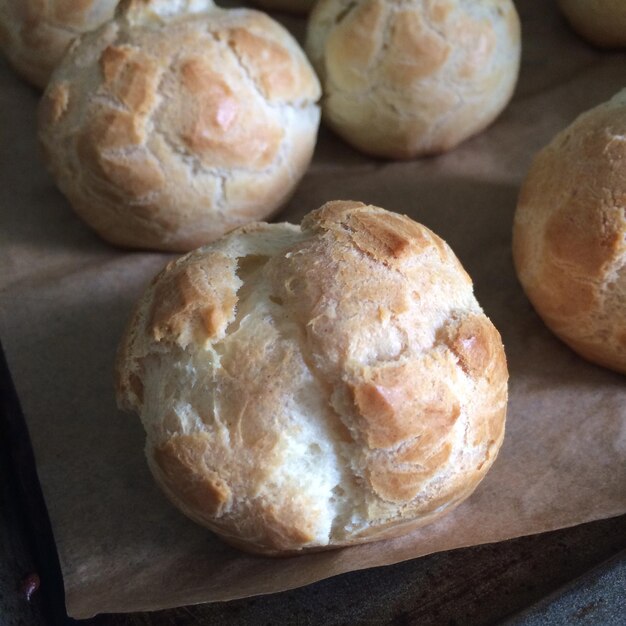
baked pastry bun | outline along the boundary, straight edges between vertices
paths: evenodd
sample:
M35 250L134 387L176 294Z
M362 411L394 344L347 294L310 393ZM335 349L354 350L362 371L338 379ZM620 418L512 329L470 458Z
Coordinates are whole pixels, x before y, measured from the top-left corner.
M60 62L70 44L81 34L95 29L113 17L118 0L0 0L0 47L16 71L27 80L41 89L45 87L53 70Z
M236 230L215 243L172 262L152 283L137 307L119 351L117 393L120 406L139 413L147 433L146 453L154 476L170 499L187 515L242 549L272 555L335 547L401 535L450 511L474 490L495 459L503 437L507 396L507 368L501 338L474 298L471 280L444 241L409 218L356 202L331 202L304 218L301 225L256 223Z
M401 159L443 152L482 130L494 120L510 100L517 80L520 60L520 24L513 2L508 0L320 0L312 12L308 26L306 48L323 84L323 118L336 132L356 148L370 155Z
M319 126L319 82L300 47L284 28L263 13L243 9L221 10L206 0L125 0L114 20L84 37L69 52L49 83L40 107L40 136L51 173L77 213L106 240L125 247L186 251L213 240L237 226L272 215L288 199L310 162Z
M275 11L281 11L304 14L308 13L312 8L316 0L254 0L255 4L266 10Z
M597 46L611 48L626 47L626 2L622 0L558 0L561 10L574 29L583 37Z
M626 374L626 140L626 89L609 101L583 114L536 156L521 190L514 222L513 253L518 277L535 309L550 329L579 354L596 363Z

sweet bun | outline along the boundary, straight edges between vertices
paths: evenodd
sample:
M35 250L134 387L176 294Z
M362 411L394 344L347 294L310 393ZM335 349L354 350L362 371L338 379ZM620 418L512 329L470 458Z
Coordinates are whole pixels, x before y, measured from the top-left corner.
M626 89L609 101L582 115L536 156L521 190L514 222L513 253L519 279L536 310L550 329L578 353L594 362L626 374Z
M321 79L324 93L323 108L324 119L336 132L359 150L372 155L393 158L409 158L447 151L483 129L493 121L510 100L516 83L520 60L520 26L512 0L408 0L391 2L386 0L319 0L311 14L307 34L307 51Z
M119 351L117 373L118 402L122 408L139 412L147 433L147 457L154 476L170 499L188 516L245 550L273 555L340 546L400 535L431 521L455 507L473 491L495 460L503 438L507 397L507 367L500 335L475 301L470 279L445 241L409 218L356 202L331 202L304 218L301 225L256 223L236 230L219 241L172 262L152 283L137 307Z
M582 36L597 46L611 48L626 47L626 2L622 0L558 0L561 9L573 28Z
M69 46L80 34L94 29L113 17L118 0L0 0L0 47L13 66L26 80L43 89L46 85L53 70L60 62Z
M206 0L129 0L122 2L115 19L74 45L52 78L40 106L40 136L52 175L79 215L105 239L119 246L186 251L215 239L234 227L272 215L289 197L310 162L319 126L319 83L301 48L285 29L263 13L247 10L221 10Z
M254 0L255 4L267 10L274 11L281 11L304 14L308 13L312 8L316 0Z

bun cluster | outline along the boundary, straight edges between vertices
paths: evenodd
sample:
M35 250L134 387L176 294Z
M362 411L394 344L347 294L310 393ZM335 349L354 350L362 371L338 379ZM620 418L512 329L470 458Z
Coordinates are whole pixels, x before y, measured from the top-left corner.
M122 247L192 252L169 264L150 284L137 306L119 349L116 390L120 407L138 412L147 432L146 452L151 471L169 498L190 517L242 549L270 555L294 554L393 537L437 519L469 496L493 464L504 436L508 372L501 337L474 297L471 280L445 241L410 218L357 202L331 201L295 225L262 223L287 201L312 160L320 118L320 97L326 122L357 149L377 157L410 158L447 151L488 126L507 105L516 84L520 61L520 22L512 0L318 0L309 20L306 47L323 85L293 36L265 14L247 9L220 10L211 0L121 0L114 14L115 0L0 0L0 45L20 73L46 89L40 106L39 133L49 170L79 216L107 241ZM626 374L626 96L626 91L579 118L537 155L521 191L514 224L513 254L520 281L540 316L560 338L587 359ZM623 2L559 0L572 25L598 46L626 45ZM265 8L307 12L313 1L257 0Z

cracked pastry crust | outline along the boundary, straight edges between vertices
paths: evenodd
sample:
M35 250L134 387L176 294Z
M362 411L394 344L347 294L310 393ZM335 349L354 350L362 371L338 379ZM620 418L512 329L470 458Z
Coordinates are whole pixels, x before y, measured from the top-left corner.
M44 89L54 68L60 63L69 45L83 33L93 30L112 18L117 4L119 0L0 0L0 47L18 73L35 86Z
M626 2L622 0L558 0L561 10L576 32L595 45L608 48L621 48L626 47Z
M447 151L488 126L508 104L516 84L520 60L520 27L518 15L511 0L319 0L309 19L306 46L307 52L322 81L324 120L340 135L359 150L372 155L393 158L410 158Z
M116 374L118 405L139 414L147 433L146 454L153 474L171 501L190 517L244 550L274 555L329 548L397 536L437 519L471 494L494 461L504 436L508 372L500 335L474 299L471 280L445 241L410 218L356 202L334 201L307 215L301 225L256 223L244 227L173 262L156 277L137 306L119 349Z
M40 137L51 173L77 213L107 241L125 247L186 251L213 240L237 226L272 215L287 201L311 160L319 124L319 83L301 48L285 29L263 13L243 9L222 11L207 0L127 0L121 3L116 18L75 45L53 76L40 105Z
M560 133L535 158L520 192L513 229L513 254L518 277L529 299L548 327L562 340L586 359L626 374L626 89L609 101L585 113Z
M266 10L275 11L283 11L293 13L305 14L309 12L315 4L315 0L254 0L254 3Z

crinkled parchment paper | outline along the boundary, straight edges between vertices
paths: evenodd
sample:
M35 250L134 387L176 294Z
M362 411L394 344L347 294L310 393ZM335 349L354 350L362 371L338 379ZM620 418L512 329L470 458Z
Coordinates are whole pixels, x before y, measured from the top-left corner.
M511 375L507 437L496 464L474 495L447 518L401 539L295 558L273 560L248 556L228 547L174 509L155 487L143 457L144 436L138 418L117 412L112 391L112 367L117 343L135 298L169 257L161 254L122 252L103 243L76 218L45 172L37 153L35 113L38 95L0 64L0 333L31 435L40 477L62 565L69 615L83 617L99 612L133 611L228 599L283 590L351 570L393 563L428 553L556 529L626 512L626 378L583 361L546 331L517 284L511 260L510 231L518 187L534 153L579 113L607 99L626 84L626 55L596 51L569 31L550 2L519 1L525 43L521 80L513 103L490 129L446 156L410 162L385 162L362 157L324 129L312 167L280 219L298 222L303 214L332 198L357 199L410 215L447 239L474 279L477 297L504 337Z

